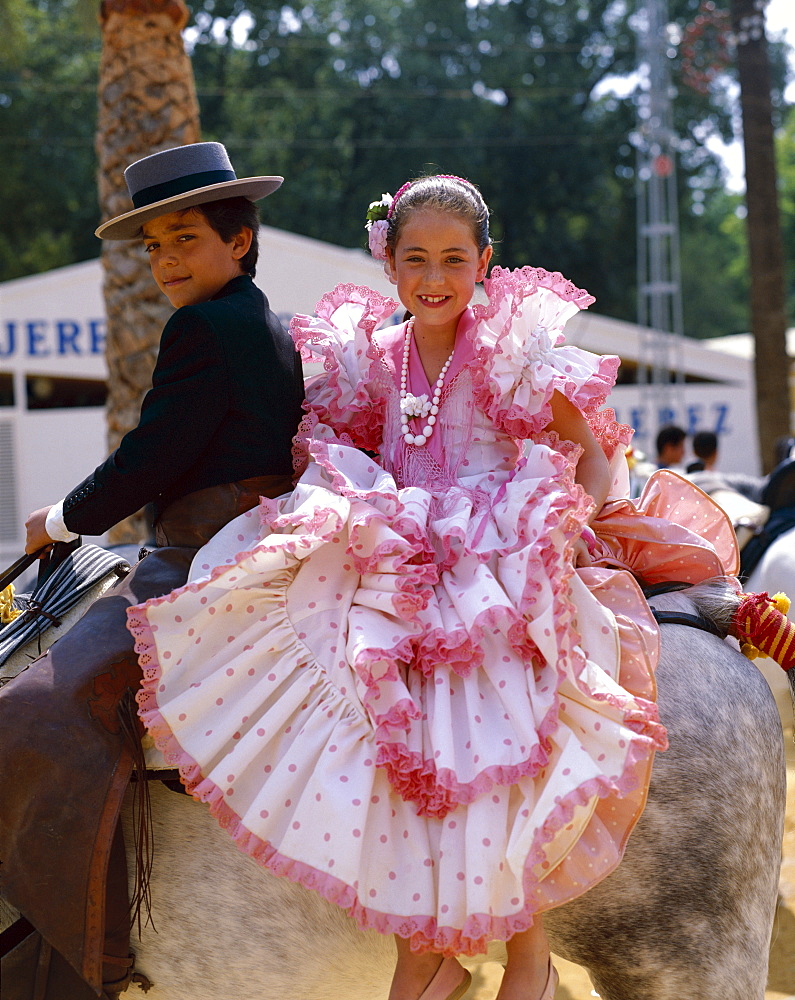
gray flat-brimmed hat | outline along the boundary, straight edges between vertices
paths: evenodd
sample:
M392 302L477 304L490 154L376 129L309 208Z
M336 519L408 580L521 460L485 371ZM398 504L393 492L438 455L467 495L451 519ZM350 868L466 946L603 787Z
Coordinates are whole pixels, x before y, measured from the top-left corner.
M234 197L244 197L254 202L265 197L277 189L283 182L282 176L265 176L237 178L225 147L218 142L200 142L157 152L131 164L123 173L135 209L97 227L95 235L101 239L122 240L134 239L140 236L143 223L155 217L203 203Z

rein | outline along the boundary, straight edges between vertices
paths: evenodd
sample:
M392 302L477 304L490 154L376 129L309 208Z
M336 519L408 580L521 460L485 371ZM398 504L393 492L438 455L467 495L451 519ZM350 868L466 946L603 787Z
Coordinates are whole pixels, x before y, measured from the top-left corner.
M652 607L651 611L658 624L673 624L696 628L714 635L721 639L726 638L716 625L702 614L695 614L679 611L659 610ZM683 582L666 582L642 588L644 595L648 601L656 596L689 589L690 585Z
M658 624L676 624L696 628L714 635L721 639L725 638L721 632L716 626L703 616L683 612L671 611L662 611L652 608L652 613Z

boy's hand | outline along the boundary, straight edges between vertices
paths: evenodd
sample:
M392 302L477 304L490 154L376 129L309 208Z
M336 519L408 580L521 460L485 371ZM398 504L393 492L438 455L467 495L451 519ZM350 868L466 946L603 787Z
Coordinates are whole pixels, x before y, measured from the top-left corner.
M27 535L26 539L25 552L31 554L45 547L52 545L54 540L47 534L45 526L48 513L51 508L48 506L30 513L25 523Z

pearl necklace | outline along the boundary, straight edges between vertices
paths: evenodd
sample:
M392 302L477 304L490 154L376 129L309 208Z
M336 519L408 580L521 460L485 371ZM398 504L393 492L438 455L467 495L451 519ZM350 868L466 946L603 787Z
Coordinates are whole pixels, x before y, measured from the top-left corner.
M443 366L435 383L432 398L429 402L427 394L416 396L407 391L410 349L414 326L414 317L407 323L404 342L400 394L401 432L407 445L423 446L432 435L437 418L441 394L447 372L453 359L454 349ZM427 418L421 434L413 434L409 428L409 420L413 417Z

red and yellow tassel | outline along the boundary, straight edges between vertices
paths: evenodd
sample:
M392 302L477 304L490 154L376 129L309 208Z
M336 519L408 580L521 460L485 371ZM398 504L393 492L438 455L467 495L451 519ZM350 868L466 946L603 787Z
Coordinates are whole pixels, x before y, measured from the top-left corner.
M13 602L15 594L15 590L12 584L9 584L4 590L0 591L0 625L8 624L23 613L23 611L14 607Z
M784 593L777 593L771 599L766 593L745 595L734 615L732 633L741 641L741 651L751 660L762 654L774 659L785 671L795 667L795 624L786 617L790 607L790 600Z

